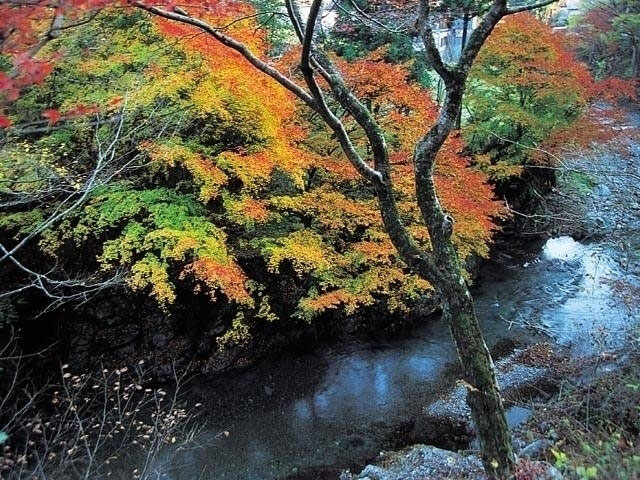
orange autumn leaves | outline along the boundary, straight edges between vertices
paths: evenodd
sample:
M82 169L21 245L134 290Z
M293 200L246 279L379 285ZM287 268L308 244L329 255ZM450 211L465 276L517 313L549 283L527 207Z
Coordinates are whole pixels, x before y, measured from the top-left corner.
M297 105L291 95L268 77L260 73L238 53L206 35L199 34L193 27L158 18L155 23L166 36L179 38L186 52L200 54L212 73L200 82L193 96L194 102L203 114L210 110L231 120L237 111L251 112L261 143L265 145L264 149L247 148L225 153L222 161L237 172L247 189L261 187L275 169L280 168L293 174L296 179L301 182L304 171L310 164L309 156L295 147L304 138L305 130L295 123ZM231 25L225 32L247 45L253 52L264 53L268 47L263 30L257 29L251 20ZM234 16L210 17L206 19L214 26L231 24L238 12L234 10Z
M257 144L223 152L213 158L177 150L167 154L166 147L150 146L148 151L174 166L176 155L199 187L201 201L208 202L220 197L225 208L225 219L252 232L254 242L272 274L282 274L285 265L292 265L295 276L309 278L311 286L298 305L303 316L310 317L329 309L343 308L349 314L364 306L370 306L383 298L390 310L405 309L429 288L428 283L409 273L398 259L381 223L373 194L340 152L326 132L303 126L300 107L291 94L267 77L258 73L243 57L189 27L160 19L156 23L165 36L180 38L184 50L201 56L212 73L200 82L193 97L201 112L215 111L216 115L239 108L249 111L261 141ZM398 199L405 222L420 241L428 248L428 236L415 203L412 158L413 146L437 117L437 106L428 91L409 81L407 66L388 64L376 52L370 57L349 63L336 60L348 83L377 118L387 137ZM455 240L463 259L471 254L486 255L493 225L491 218L502 213L500 203L496 201L484 175L469 168L469 159L462 155L463 142L456 136L448 141L439 156L436 183L447 210L457 218ZM221 289L231 298L241 299L242 293L237 287L247 276L238 265L224 269L196 262L191 271L211 289ZM234 24L224 31L249 46L254 53L264 56L268 46L263 33L247 21ZM287 215L296 215L308 225L302 229L273 235L268 233L270 222L278 222ZM284 195L270 190L271 180L276 171L286 174L297 190ZM345 122L363 156L367 157L366 144L352 120L345 116ZM279 63L295 73L297 57L292 53ZM213 25L228 25L232 18L213 17L206 19ZM230 179L240 180L241 192L226 190Z
M478 165L498 181L521 173L528 163L543 165L555 164L553 156L564 149L588 146L592 141L609 141L615 132L589 111L595 100L603 99L614 106L621 99L633 97L633 82L611 77L595 83L586 66L576 60L568 47L566 38L529 13L521 13L502 20L485 43L472 68L465 98L466 107L470 114L471 120L465 129L465 138L472 150L486 155L480 156ZM609 113L610 117L616 115L615 106Z
M296 292L297 313L308 319L331 308L353 313L364 307L384 305L390 310L406 311L431 287L400 263L381 223L374 194L340 152L331 135L304 116L302 107L290 93L249 64L243 57L193 28L154 17L154 28L148 43L123 41L108 56L86 54L78 68L83 73L99 73L107 78L112 62L140 72L140 86L126 104L143 119L146 111L162 103L181 112L185 123L164 130L162 135L139 134L135 148L149 163L100 198L93 198L81 215L112 215L114 202L130 206L135 213L109 223L101 229L90 229L102 244L101 265L127 269L132 290L145 291L165 306L180 300L181 291L204 291L216 300L228 300L248 318L255 318L267 302L279 302L286 293L272 291L283 277L302 286ZM404 222L427 249L429 240L415 203L412 164L412 147L434 121L438 110L428 91L407 80L407 65L391 65L376 54L348 64L336 59L348 82L376 116L387 136L397 196ZM483 175L468 168L469 159L460 154L464 146L459 138L451 138L440 154L436 182L446 209L457 217L455 240L462 257L486 254L492 226L491 217L501 212ZM267 40L251 19L230 25L237 14L209 13L207 21L248 45L256 54L266 58ZM59 110L43 109L47 122L62 130L69 115L84 114L68 110L69 102ZM364 158L371 162L364 138L347 116L344 120ZM147 50L162 51L163 41L173 46L170 56L153 57ZM72 92L75 100L84 100L89 88ZM295 60L289 72L295 75Z
M412 160L413 149L417 142L435 122L439 110L429 91L408 80L407 66L390 64L382 60L381 52L373 52L368 58L355 62L340 62L339 67L360 98L369 106L387 135L394 182L396 187L400 206L411 218L419 237L427 237L417 210L414 196L415 188ZM437 157L435 181L439 196L445 207L456 219L455 239L462 259L473 253L484 255L488 253L487 247L494 225L491 219L502 214L501 204L494 200L493 192L484 174L470 168L471 159L462 153L465 146L458 135L453 135L445 143Z

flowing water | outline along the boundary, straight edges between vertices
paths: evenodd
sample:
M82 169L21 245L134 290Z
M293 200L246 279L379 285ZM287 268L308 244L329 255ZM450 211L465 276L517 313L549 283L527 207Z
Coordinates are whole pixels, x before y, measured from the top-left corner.
M207 413L207 427L197 439L197 446L166 457L162 478L180 480L208 479L223 480L237 479L260 480L291 478L336 478L340 469L357 468L384 450L401 446L402 439L426 405L455 380L455 349L446 326L442 321L435 319L416 329L410 336L388 341L319 347L313 351L263 361L250 370L230 378L196 385L196 393ZM483 268L475 294L477 309L488 344L493 345L504 339L525 344L548 338L577 355L592 354L621 345L635 315L618 293L613 282L632 277L623 271L613 250L603 244L582 245L569 237L552 238L540 249L518 261L492 263ZM526 410L515 408L508 413L513 424L526 417Z

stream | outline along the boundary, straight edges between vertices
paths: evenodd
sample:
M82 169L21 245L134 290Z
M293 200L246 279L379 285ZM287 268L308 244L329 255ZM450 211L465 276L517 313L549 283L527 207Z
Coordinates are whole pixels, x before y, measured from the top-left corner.
M343 469L358 471L381 452L420 442L420 434L413 427L425 408L458 379L455 348L445 323L434 316L405 336L389 340L320 346L310 351L283 354L277 358L264 359L245 372L209 381L198 378L192 395L202 404L206 425L189 449L167 452L156 465L159 477L168 480L230 480L337 479ZM591 177L597 187L578 199L563 200L568 210L580 201L579 218L591 219L602 234L582 243L566 235L531 244L527 251L494 259L483 266L473 292L484 335L495 356L508 354L515 347L548 340L573 357L596 355L622 347L632 335L638 337L640 278L640 237L640 193L636 179L640 169L640 143L636 142L630 156L603 155ZM507 413L512 426L527 418L528 410L514 406ZM628 178L619 174L625 169L632 173ZM604 175L608 168L617 175ZM594 161L580 157L577 162Z
M336 478L342 469L360 467L386 449L403 447L403 437L426 406L455 379L455 349L445 323L436 319L414 330L411 335L384 342L363 342L319 348L304 354L289 354L276 359L268 359L236 377L197 385L196 392L207 414L207 426L196 441L199 446L166 457L163 478L177 480L209 479L224 480L230 479L265 480L291 478ZM577 355L593 354L620 347L636 315L619 296L610 282L632 276L623 271L610 247L598 243L583 245L568 237L552 238L526 257L515 262L490 263L483 267L475 294L477 309L487 341L492 346L505 341L516 344L527 344L550 339ZM509 421L513 425L526 418L526 410L516 407L509 411Z

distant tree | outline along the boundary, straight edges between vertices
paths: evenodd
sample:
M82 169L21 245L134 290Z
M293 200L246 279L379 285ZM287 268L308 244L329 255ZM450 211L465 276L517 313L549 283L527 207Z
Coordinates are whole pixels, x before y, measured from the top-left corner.
M486 156L478 158L479 166L496 180L501 180L521 173L523 168L532 162L540 164L541 156L538 147L544 148L544 143L556 132L561 130L569 137L569 131L584 115L592 95L593 83L586 66L576 61L563 44L563 39L553 32L551 28L527 12L512 16L500 23L481 51L471 71L464 103L470 117L465 130L465 138L472 151ZM584 129L584 123L579 123L580 127Z
M602 79L606 77L619 77L640 80L640 3L634 0L594 0L585 2L586 11L569 30L576 36L575 46L579 56L591 66L597 79Z
M579 61L568 47L567 39L527 11L507 18L499 24L480 52L470 74L464 105L470 117L464 129L464 137L469 148L476 153L476 165L498 182L520 174L528 167L557 167L555 154L568 145L583 147L596 140L604 142L612 139L616 133L591 115L591 107L595 102L603 99L615 104L618 100L636 98L633 82L610 76L595 82L586 64ZM608 114L614 116L620 113L617 108Z

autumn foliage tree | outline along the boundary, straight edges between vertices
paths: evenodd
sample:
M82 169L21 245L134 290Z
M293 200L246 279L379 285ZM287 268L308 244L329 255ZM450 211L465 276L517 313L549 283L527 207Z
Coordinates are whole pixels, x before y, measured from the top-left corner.
M487 156L480 166L495 178L500 179L521 173L523 167L540 156L536 148L544 148L544 142L557 130L567 131L574 123L586 113L586 108L591 97L591 77L585 66L574 59L571 53L566 50L561 37L528 12L512 16L500 23L481 51L472 70L465 101L470 117L465 133L466 140L473 150Z
M197 53L215 76L220 65L220 78L195 78L188 88L173 92L178 103L186 96L204 109L194 112L204 133L215 130L220 120L250 111L258 119L259 131L248 132L254 143L238 142L234 148L216 152L207 150L216 135L200 142L205 149L169 134L141 144L154 164L188 171L198 189L190 193L134 187L123 184L97 192L85 206L84 217L73 220L49 241L81 241L101 232L110 232L116 239L106 242L98 262L107 265L111 262L131 265L130 286L150 289L159 300L172 301L170 275L174 261L185 265L178 276L193 275L201 286L256 309L250 293L261 289L246 279L227 244L229 236L196 202L212 202L228 221L237 218L243 228L254 228L270 217L271 208L302 217L302 226L271 239L255 238L272 272L288 262L296 275L313 275L317 286L302 306L313 311L354 305L354 295L366 298L379 290L391 292L395 283L410 282L412 293L434 288L458 349L487 474L499 478L509 478L515 461L491 358L481 334L463 267L463 256L484 243L492 226L488 216L498 212L497 205L485 196L491 193L479 174L466 171L460 140L452 135L469 71L482 46L501 18L552 2L511 7L503 0L496 0L483 6L480 19L456 65L445 64L436 47L432 33L430 2L424 0L415 5L417 34L421 38L427 59L446 85L444 100L439 109L414 85L404 85L407 76L373 57L356 66L336 63L323 47L324 36L317 31L322 0L312 1L308 18L302 18L296 2L287 0L285 6L294 37L301 46L294 70L279 69L264 53L264 35L251 33L252 11L242 2L214 2L189 6L135 2L124 4L164 19L158 28L185 41L184 59L189 60ZM328 173L346 159L353 168L365 194L352 197L326 184L312 187L304 173L324 169L324 158L299 149L304 130L289 123L294 97L313 112L336 140L344 156L327 168ZM10 2L5 13L10 22L2 37L17 44L46 43L66 26L83 21L88 11L114 4L103 1L28 5ZM368 225L355 231L362 246L354 249L330 245L304 218L313 194L321 196L310 213L324 223L333 215L336 228L349 217ZM278 171L285 171L288 187L305 193L266 202L264 188ZM11 84L13 101L29 82L15 86L22 57L14 55L12 70L5 74L5 84ZM27 53L28 62L45 57L42 46ZM377 82L363 82L363 72L370 70L380 76ZM458 248L469 239L479 240L474 249ZM65 117L49 111L47 118L54 123ZM337 212L322 210L333 197ZM159 73L156 86L171 90ZM226 103L227 93L246 109ZM379 250L376 241L394 247Z
M408 271L398 258L377 214L373 193L337 150L326 129L309 118L311 127L302 128L299 108L288 91L263 76L258 90L249 65L224 48L201 37L191 37L185 26L160 19L152 23L140 16L104 12L89 25L73 31L49 47L66 51L66 59L44 83L23 91L9 111L15 126L8 130L9 140L1 153L8 181L28 172L15 169L15 157L26 156L33 165L49 164L79 178L92 163L91 124L94 113L79 118L68 113L82 103L88 111L101 104L100 115L115 116L126 102L125 131L137 124L138 133L127 141L135 145L134 151L122 148L123 157L140 156L140 162L150 164L93 192L84 206L41 235L37 246L56 264L71 274L78 266L68 262L69 251L98 243L100 249L94 253L96 265L104 274L126 271L124 280L132 291L149 294L166 312L179 302L179 291L190 290L232 303L236 312L232 327L219 341L220 345L245 342L256 325L292 314L308 322L333 310L350 316L376 306L398 315L409 313L420 298L432 295L432 285ZM411 149L425 122L433 122L438 111L428 91L409 81L407 67L389 64L379 54L351 63L341 62L350 82L375 110L392 148L394 174L399 178L396 191L405 220L427 246L428 234L414 208ZM437 179L447 209L459 219L454 239L461 258L487 255L493 217L501 213L483 174L470 170L459 138L452 138L442 153ZM48 208L16 210L5 216L2 227L18 241L57 205L52 201ZM250 28L237 24L233 34L248 37L261 52L268 47ZM33 147L20 142L22 127L42 124L43 134L31 139ZM297 283L297 294L288 299L274 285ZM45 105L58 117L40 121ZM164 118L161 131L154 128L154 118ZM179 47L169 43L175 37L184 38ZM47 104L50 95L56 95L57 104ZM354 140L365 149L365 137ZM373 75L380 80L375 86L368 79Z
M557 167L553 154L571 145L575 148L587 146L592 140L610 140L614 132L602 126L591 114L590 107L595 100L615 101L635 97L633 84L612 78L595 81L586 65L576 60L573 53L567 47L567 39L527 12L509 17L499 24L480 52L471 72L464 103L469 116L464 132L465 141L476 154L476 164L497 182L522 173L528 167Z
M637 2L630 0L607 0L594 2L586 2L584 14L580 20L570 27L573 44L580 58L587 62L592 68L597 79L603 79L609 77L616 77L629 79L636 84L636 88L640 88L637 83L640 76L640 8Z

